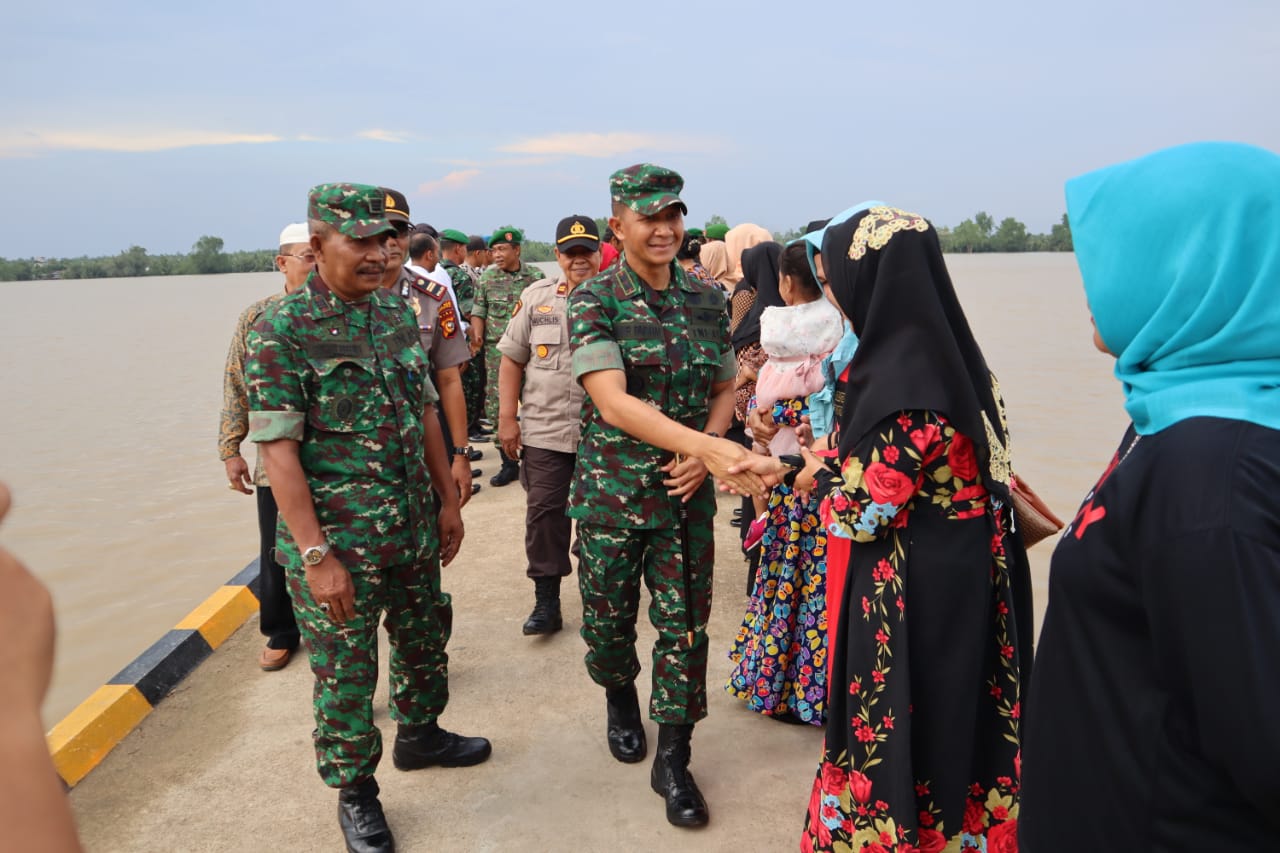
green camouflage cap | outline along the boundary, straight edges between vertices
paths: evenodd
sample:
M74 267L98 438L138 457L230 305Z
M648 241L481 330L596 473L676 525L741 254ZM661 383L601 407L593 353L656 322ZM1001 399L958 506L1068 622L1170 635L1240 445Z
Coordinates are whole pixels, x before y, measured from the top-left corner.
M674 204L678 204L687 215L687 207L678 196L683 186L683 179L679 174L669 169L652 164L642 163L618 170L610 176L610 189L612 201L621 204L642 215L652 215Z
M447 240L466 246L469 241L468 235L456 229L446 229L440 233L440 238Z
M386 195L381 187L351 183L328 183L315 186L310 190L308 198L308 219L323 222L333 226L345 236L355 239L361 239L382 233L395 231L395 227L387 217Z
M490 247L503 243L515 245L521 245L523 241L523 234L519 229L512 226L507 226L495 230L489 241Z

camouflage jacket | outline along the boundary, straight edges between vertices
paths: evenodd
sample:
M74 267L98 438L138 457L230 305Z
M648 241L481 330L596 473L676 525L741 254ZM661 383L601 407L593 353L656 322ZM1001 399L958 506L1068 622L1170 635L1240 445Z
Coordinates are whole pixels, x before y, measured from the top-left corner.
M465 268L446 260L442 260L438 263L448 272L452 282L459 309L463 317L470 317L474 310L476 287L476 280Z
M627 392L692 429L705 427L712 384L732 379L737 372L721 290L688 276L673 262L671 283L664 291L654 291L624 262L572 290L568 304L574 377L580 382L585 373L616 368L625 372ZM677 524L672 502L663 485L661 468L672 454L637 439L605 422L589 399L583 410L582 433L567 515L580 521L627 528L668 528ZM710 478L694 497L698 502L715 502Z
M485 320L485 344L495 345L505 332L507 326L518 305L520 293L527 287L546 277L538 268L523 262L520 269L514 272L507 272L495 264L486 269L477 286L475 302L472 316Z
M382 566L425 558L435 522L424 455L423 409L437 400L412 312L398 295L381 289L361 303L343 303L314 272L304 287L273 305L249 336L249 357L246 368L249 403L249 439L260 443L284 439L299 441L300 458L319 521L328 540L350 568L355 562ZM283 524L277 540L292 560L297 549Z
M223 404L220 416L218 443L220 461L225 461L241 454L241 446L248 434L248 409L247 390L244 376L247 342L250 330L261 318L270 304L284 297L283 291L255 302L243 311L239 317L229 348L224 371ZM256 486L269 486L260 456L256 461L253 480Z

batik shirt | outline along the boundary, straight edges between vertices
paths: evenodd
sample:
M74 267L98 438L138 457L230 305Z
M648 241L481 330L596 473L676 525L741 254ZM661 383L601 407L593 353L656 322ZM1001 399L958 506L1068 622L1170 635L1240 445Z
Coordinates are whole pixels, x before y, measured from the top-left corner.
M284 297L285 293L281 292L255 302L240 314L228 352L224 373L223 404L220 417L218 446L220 461L225 461L241 454L240 448L249 431L248 400L245 378L245 368L248 334L262 317L268 306ZM269 486L261 456L257 454L253 480L255 486L264 487Z

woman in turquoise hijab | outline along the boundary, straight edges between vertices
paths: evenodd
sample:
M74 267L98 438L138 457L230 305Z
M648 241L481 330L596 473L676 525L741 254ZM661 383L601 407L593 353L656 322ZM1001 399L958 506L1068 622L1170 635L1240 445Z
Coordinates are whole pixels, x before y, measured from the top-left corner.
M1019 836L1023 851L1112 850L1275 850L1280 833L1280 485L1280 155L1242 144L1204 143L1173 148L1076 178L1066 188L1069 219L1099 349L1114 355L1132 424L1103 475L1063 534L1051 563L1049 603L1026 709Z

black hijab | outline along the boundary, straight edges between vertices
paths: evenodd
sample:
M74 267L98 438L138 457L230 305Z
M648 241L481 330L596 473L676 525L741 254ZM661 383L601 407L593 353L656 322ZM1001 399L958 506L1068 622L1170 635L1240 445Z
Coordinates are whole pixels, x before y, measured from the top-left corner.
M936 230L922 217L893 208L873 207L828 230L822 244L822 263L834 297L851 323L860 343L851 361L843 408L838 414L840 458L844 459L881 420L898 411L931 410L945 415L956 429L972 440L988 490L1003 502L1009 499L1008 437L1002 402L998 397L994 379L973 336L946 269Z
M779 243L770 241L761 243L744 250L741 260L743 280L738 286L748 285L756 291L755 303L732 335L732 343L736 353L747 347L760 341L760 318L765 308L785 306L780 294L779 275L779 259L782 248Z

